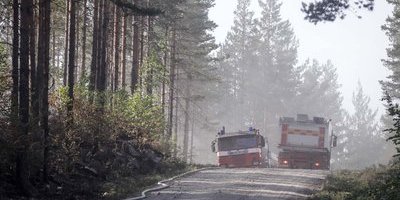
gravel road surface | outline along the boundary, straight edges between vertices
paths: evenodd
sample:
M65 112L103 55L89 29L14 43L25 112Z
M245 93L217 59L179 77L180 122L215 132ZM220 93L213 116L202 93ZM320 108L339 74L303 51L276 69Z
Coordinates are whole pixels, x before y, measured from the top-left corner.
M246 168L204 170L168 183L169 187L162 190L150 193L148 199L166 200L171 199L190 200L194 199L199 200L211 199L220 200L262 200L301 199L305 199L311 194L321 187L324 179L329 172L320 170L287 169L265 168Z

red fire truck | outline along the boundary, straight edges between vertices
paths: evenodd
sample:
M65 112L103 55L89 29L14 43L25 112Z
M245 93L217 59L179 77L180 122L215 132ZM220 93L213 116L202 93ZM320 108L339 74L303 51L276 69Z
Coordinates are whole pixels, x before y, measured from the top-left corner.
M217 153L218 165L222 167L240 167L263 166L266 164L265 159L266 155L265 148L265 142L264 137L260 135L259 130L251 128L247 131L242 131L227 133L225 133L225 128L223 128L218 134L216 139L212 143L212 151Z
M297 119L290 117L284 117L280 118L281 142L279 146L280 150L278 157L278 163L280 167L287 168L319 169L330 169L330 163L331 147L336 146L336 136L331 134L330 121L320 117L315 117L312 119L308 119L308 115L302 114L298 114Z

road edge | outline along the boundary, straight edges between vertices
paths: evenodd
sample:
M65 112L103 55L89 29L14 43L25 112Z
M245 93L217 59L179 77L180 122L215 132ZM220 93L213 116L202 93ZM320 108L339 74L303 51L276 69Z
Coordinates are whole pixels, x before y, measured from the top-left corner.
M205 170L217 169L220 167L205 167L207 168L202 168L186 172L175 176L168 179L163 180L158 182L157 185L157 186L147 189L142 192L140 196L123 199L126 200L138 200L143 199L147 197L146 195L147 193L156 191L164 189L170 186L165 182L169 182L182 177L193 174L197 172Z

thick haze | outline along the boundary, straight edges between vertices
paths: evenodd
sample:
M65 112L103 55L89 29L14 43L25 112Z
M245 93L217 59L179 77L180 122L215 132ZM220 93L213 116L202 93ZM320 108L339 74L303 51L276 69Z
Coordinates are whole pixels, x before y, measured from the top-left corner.
M385 1L380 0L376 1L375 10L372 12L359 12L363 19L358 19L355 12L350 12L344 20L338 20L332 23L328 22L315 25L308 22L303 19L304 15L300 10L301 6L301 1L294 1L283 1L281 9L282 18L289 20L299 41L298 56L298 64L302 64L307 58L316 59L321 62L331 61L338 70L339 82L342 86L341 89L344 100L344 108L351 112L353 111L351 100L353 91L356 91L357 81L360 80L366 94L371 97L371 108L379 108L382 113L382 108L380 100L382 92L378 81L385 79L388 73L381 60L386 58L386 49L389 44L387 37L380 27L384 24L387 17L392 11L392 7ZM218 26L215 31L215 36L218 43L222 43L225 39L226 34L230 29L233 23L233 12L236 7L237 0L216 0L216 5L211 10L209 16ZM252 6L258 17L258 4L256 0L253 0Z

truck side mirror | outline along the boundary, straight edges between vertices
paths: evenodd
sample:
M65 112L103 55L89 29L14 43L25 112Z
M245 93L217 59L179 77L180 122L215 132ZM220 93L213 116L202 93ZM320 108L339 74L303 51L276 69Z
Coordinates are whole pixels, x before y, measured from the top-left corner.
M214 152L216 152L215 143L216 143L215 140L213 142L212 140L211 147L212 152L216 153Z
M333 135L333 139L332 146L335 147L337 146L337 136Z
M265 147L265 141L264 137L260 136L259 137L260 139L259 146L264 147Z

